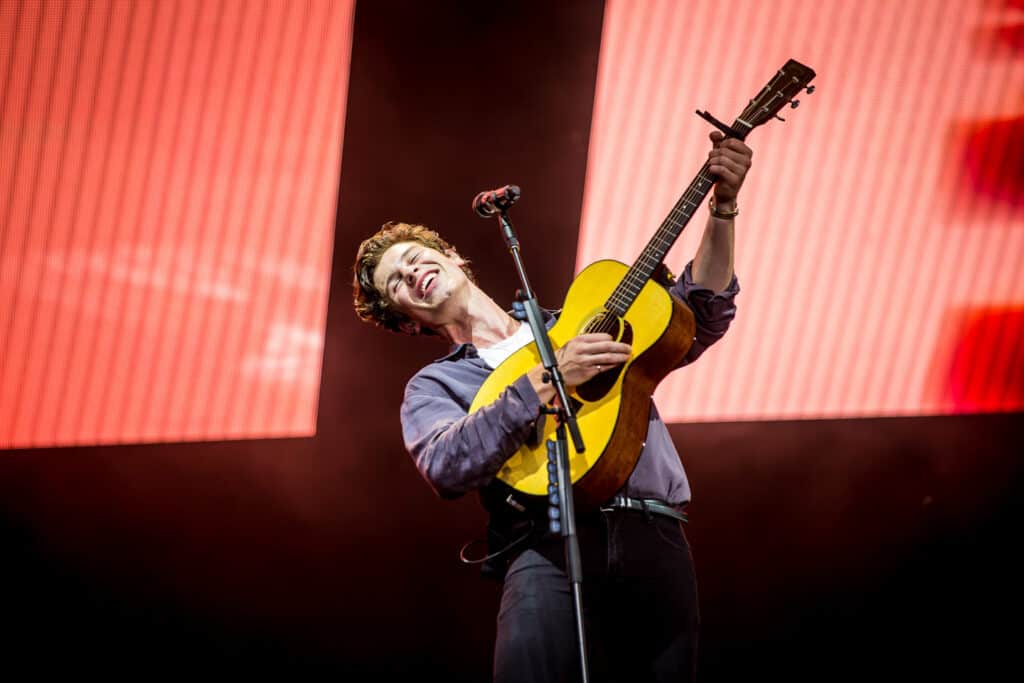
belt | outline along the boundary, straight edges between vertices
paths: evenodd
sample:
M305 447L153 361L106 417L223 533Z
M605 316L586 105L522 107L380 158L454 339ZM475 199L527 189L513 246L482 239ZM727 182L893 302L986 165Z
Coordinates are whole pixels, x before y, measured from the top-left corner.
M638 499L616 494L610 501L600 507L600 511L608 511L618 509L632 510L661 515L676 519L684 523L688 522L688 517L686 513L662 501L654 499Z

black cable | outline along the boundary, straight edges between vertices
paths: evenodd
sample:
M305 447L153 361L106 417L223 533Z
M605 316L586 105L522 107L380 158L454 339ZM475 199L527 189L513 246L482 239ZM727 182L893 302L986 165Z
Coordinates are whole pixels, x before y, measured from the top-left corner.
M474 539L464 544L459 553L459 557L462 562L468 564L481 564L498 557L512 548L526 540L533 533L535 526L535 521L531 519L529 522L529 527L524 534L509 543L497 551L486 555L478 559L470 559L466 557L466 551L475 544L482 543L486 543L488 539Z

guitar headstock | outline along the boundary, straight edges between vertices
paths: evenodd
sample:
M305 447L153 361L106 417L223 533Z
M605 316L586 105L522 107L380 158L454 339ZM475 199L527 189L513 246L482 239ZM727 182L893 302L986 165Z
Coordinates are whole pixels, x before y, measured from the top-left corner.
M787 104L795 108L799 102L793 99L805 89L809 95L814 90L813 86L808 87L808 83L816 76L814 70L794 60L790 59L748 105L736 120L732 127L744 134L774 118L782 119L776 115Z

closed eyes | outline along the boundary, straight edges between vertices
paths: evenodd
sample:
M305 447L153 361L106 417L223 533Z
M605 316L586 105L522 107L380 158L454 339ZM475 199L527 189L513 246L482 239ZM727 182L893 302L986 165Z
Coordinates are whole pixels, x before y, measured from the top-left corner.
M399 284L404 282L405 278L400 276L396 268L395 272L391 277L391 281L389 289L391 296L394 296L397 291ZM414 252L406 254L408 265L414 265L420 258L423 250L417 250Z

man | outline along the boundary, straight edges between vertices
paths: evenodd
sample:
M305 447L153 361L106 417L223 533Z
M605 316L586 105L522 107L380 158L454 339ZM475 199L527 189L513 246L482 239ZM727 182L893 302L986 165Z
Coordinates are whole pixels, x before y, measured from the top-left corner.
M470 414L468 410L480 386L495 367L533 337L528 325L515 319L476 285L466 259L436 233L423 226L390 222L361 245L355 262L354 303L360 318L397 332L435 335L452 347L449 354L418 371L408 382L400 412L405 443L421 474L442 497L452 498L477 490L491 515L490 543L501 564L490 564L504 581L494 655L494 679L508 682L579 680L580 674L571 587L565 572L562 538L544 533L544 521L531 511L503 505L505 491L494 475L531 435L542 407L556 395L539 364L517 379L490 404ZM681 525L691 489L667 429L652 403L648 430L638 463L622 490L598 510L576 516L583 569L583 593L590 668L594 681L676 681L695 676L698 621L697 590L689 547ZM716 179L708 218L696 256L669 290L693 310L697 323L695 339L682 365L693 361L724 334L736 312L733 300L739 289L733 270L734 230L738 192L750 167L752 152L745 144L713 130L709 166ZM573 338L555 353L569 391L607 368L630 360L631 348L605 334L588 333Z

